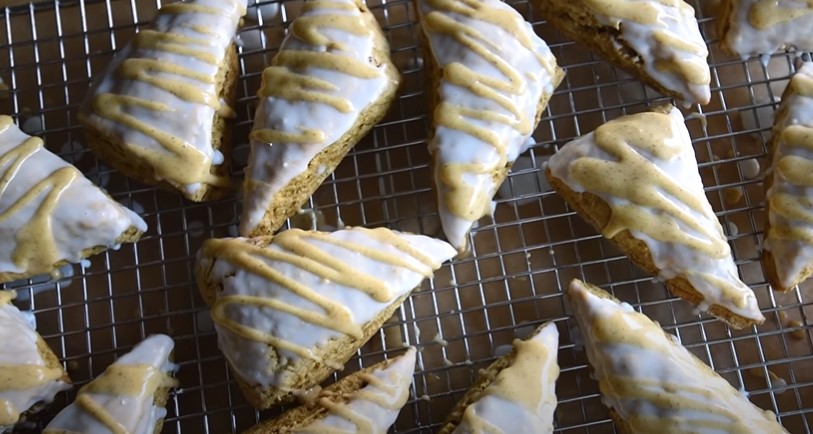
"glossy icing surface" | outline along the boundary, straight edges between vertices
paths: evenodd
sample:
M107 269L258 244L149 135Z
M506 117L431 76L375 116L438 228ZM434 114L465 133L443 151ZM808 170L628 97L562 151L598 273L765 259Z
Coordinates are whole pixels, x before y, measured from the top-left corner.
M724 43L731 49L745 58L755 55L770 54L784 47L794 47L801 51L813 51L813 28L810 24L813 19L813 1L807 0L727 0L729 11L727 24L728 30L724 36Z
M432 57L442 71L438 90L438 103L433 113L434 135L427 143L434 159L434 176L438 193L438 204L444 231L449 242L459 250L465 249L467 234L477 220L490 213L492 199L503 179L503 173L525 149L525 144L536 126L536 115L541 98L553 94L557 62L546 43L535 34L531 26L511 7L499 0L421 0L419 4L422 17L421 26L428 39Z
M364 4L356 0L310 0L304 4L303 12L294 22L271 66L265 69L251 140L251 151L244 194L244 208L239 233L248 237L261 221L277 193L301 173L305 172L313 158L349 132L364 110L383 97L385 90L397 86L397 81L390 77L398 74L389 60L381 61L382 51L388 51L384 37L374 17Z
M288 389L293 373L284 369L289 363L301 358L319 359L314 352L333 338L344 336L363 338L362 327L398 298L410 292L444 262L455 254L454 249L444 242L423 236L395 232L382 228L371 230L357 227L329 233L288 230L275 236L270 245L262 247L242 238L207 240L199 253L200 269L211 269L208 284L223 285L212 308L219 345L235 371L249 383ZM279 361L275 366L269 367L273 359Z
M668 114L648 112L622 117L606 123L596 130L567 144L549 160L549 172L577 192L588 192L598 196L612 208L612 217L601 233L609 239L625 230L645 243L662 278L671 279L679 276L687 279L704 298L700 308L706 310L712 305L719 305L740 316L758 321L763 320L753 291L741 281L724 233L705 195L690 137L679 110L673 107Z
M83 257L82 251L98 246L113 248L118 238L131 226L145 232L146 224L139 216L114 201L81 174L77 169L46 149L42 140L23 133L8 116L0 116L0 272L34 275L53 272L55 263L62 261L79 262Z
M117 144L152 168L157 181L165 181L188 195L194 195L203 184L225 186L229 180L210 174L210 168L223 162L223 155L212 147L212 132L215 113L229 118L234 113L220 98L218 91L218 74L235 34L240 17L245 14L246 0L191 0L165 5L150 25L140 31L128 45L118 54L100 79L93 86L80 111L80 118L109 141Z
M583 282L575 280L569 286L568 296L585 343L586 352L601 391L604 403L629 425L631 433L680 433L711 434L782 433L786 432L777 422L774 415L755 406L736 389L663 331L659 326L644 315L633 310L631 306L600 297L589 291Z

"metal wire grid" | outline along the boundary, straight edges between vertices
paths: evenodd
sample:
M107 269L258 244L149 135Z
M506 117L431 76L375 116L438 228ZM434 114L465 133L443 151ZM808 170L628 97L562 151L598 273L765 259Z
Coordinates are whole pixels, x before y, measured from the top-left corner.
M714 2L696 1L701 28L711 48L713 101L689 122L709 198L728 233L743 279L756 290L767 319L765 325L738 333L667 295L663 285L641 272L570 211L539 176L547 156L570 139L624 113L640 111L660 97L560 35L537 18L524 0L514 3L547 41L569 74L553 98L534 137L538 144L529 153L526 168L516 168L508 180L508 193L500 196L493 220L485 219L473 233L473 255L443 267L348 365L347 372L396 354L406 343L421 348L412 396L393 429L397 432L433 432L481 369L506 350L514 336L523 336L542 321L556 320L561 334L557 432L592 433L615 432L587 370L574 322L570 321L559 289L576 276L603 286L657 320L734 385L748 391L753 402L776 413L791 432L812 432L813 372L809 288L779 295L768 290L758 259L764 213L761 178L754 175L754 162L763 163L772 109L795 65L791 57L774 55L768 65L731 59L719 53L711 10ZM14 115L23 127L44 137L49 148L74 164L118 199L142 213L151 229L141 242L91 258L91 262L65 268L59 280L34 279L5 286L19 290L18 305L35 310L40 332L65 363L77 386L89 381L120 354L150 333L170 333L176 341L182 388L170 398L164 433L217 433L239 431L276 412L259 414L245 404L218 349L209 317L193 286L191 259L205 237L234 235L239 202L233 198L212 204L191 204L174 195L133 182L101 164L85 147L74 115L92 76L101 72L112 56L160 6L159 0L55 0L1 10L0 75L11 89L0 93L2 112ZM371 0L370 5L386 32L405 82L390 114L348 157L306 206L311 210L292 222L307 225L308 215L323 226L357 225L384 226L433 235L439 234L424 141L428 130L421 48L415 26L416 16L410 0ZM234 175L239 178L248 151L244 141L250 127L261 70L276 50L287 26L297 15L302 2L252 1L240 40L240 75ZM38 420L45 421L74 397L72 393L61 396ZM267 8L277 6L280 13L272 17Z

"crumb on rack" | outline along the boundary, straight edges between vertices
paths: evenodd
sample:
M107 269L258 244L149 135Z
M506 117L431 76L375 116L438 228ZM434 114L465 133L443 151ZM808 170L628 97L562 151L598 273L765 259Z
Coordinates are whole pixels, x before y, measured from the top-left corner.
M803 327L805 325L801 321L797 320L792 320L787 323L787 327L796 328L795 330L791 330L789 333L792 337L799 340L803 340L805 337L805 331Z
M733 205L737 203L742 199L744 195L742 187L732 187L724 190L723 195L725 202L729 205Z
M444 347L448 346L448 341L447 341L441 337L441 336L438 332L433 338L433 342L434 342Z

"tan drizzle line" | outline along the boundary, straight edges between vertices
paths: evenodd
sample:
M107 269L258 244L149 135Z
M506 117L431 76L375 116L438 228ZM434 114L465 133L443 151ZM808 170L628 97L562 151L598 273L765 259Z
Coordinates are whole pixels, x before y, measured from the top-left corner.
M317 291L278 271L266 261L283 262L318 276L322 279L363 292L380 303L390 302L395 295L387 283L373 276L361 272L349 262L343 261L319 248L317 243L328 243L391 266L407 269L428 277L437 264L400 239L397 234L381 229L372 230L356 228L355 232L362 230L370 237L398 248L402 253L397 255L349 242L335 239L326 234L291 229L275 236L272 243L280 249L258 247L238 239L209 239L204 246L204 255L227 261L238 267L272 282L317 306L318 310L303 309L272 298L242 295L231 295L218 298L212 308L211 314L216 323L243 337L292 352L303 358L315 358L311 350L297 345L267 332L241 324L227 317L226 308L230 305L246 305L264 307L293 315L307 322L359 339L363 337L363 328L354 321L352 312L344 305L321 295ZM416 260L423 266L415 266Z
M364 15L335 13L330 11L345 12L360 12L355 4L318 0L306 2L302 15L294 21L291 28L292 34L306 43L315 46L325 47L325 50L316 51L285 49L274 58L273 65L264 70L261 88L258 94L259 98L276 98L292 101L301 101L327 105L342 113L349 113L360 110L360 107L354 107L350 99L340 95L341 90L334 84L309 74L309 67L331 70L362 79L370 79L380 77L383 73L369 62L359 60L337 51L347 48L326 36L324 30L333 29L358 36L373 36L372 30ZM253 130L251 138L264 143L282 143L307 145L322 143L327 135L324 131L310 130L299 133L284 132L274 128Z
M14 390L25 390L37 387L59 379L63 376L63 372L61 368L50 368L45 366L29 365L6 365L0 364L0 392Z
M481 434L505 434L503 430L502 430L485 419L477 412L475 405L469 405L464 412L461 424L467 424L472 433Z
M128 434L127 429L118 421L101 405L95 401L89 396L85 394L79 394L75 400L75 404L91 415L114 434Z
M641 24L650 25L656 24L659 19L660 11L655 2L665 7L684 9L692 7L682 0L660 0L650 1L628 0L586 0L588 7L598 14L623 20L630 21Z
M13 290L0 290L0 306L4 305L9 303L16 298L17 293Z
M682 209L681 204L701 215L709 215L710 211L701 198L694 195L679 184L680 180L671 179L638 151L643 151L656 158L666 160L676 157L681 151L679 142L671 139L676 127L668 114L648 112L629 116L606 123L594 131L597 146L612 156L611 160L583 157L576 160L569 167L571 177L588 191L606 194L629 202L612 206L612 216L601 232L610 239L624 230L638 231L658 241L685 245L715 258L725 257L729 252L729 246L720 234L702 224L689 211ZM680 224L697 232L698 237L687 233Z
M768 236L773 239L784 239L804 241L809 244L813 244L813 231L810 227L813 223L813 200L805 195L786 192L772 193L768 199L770 211L787 219L787 223L778 222L770 227ZM786 183L796 188L813 187L813 161L799 155L785 155L777 163L775 167L776 174ZM788 126L781 131L779 139L782 146L790 148L798 148L807 153L813 152L813 128L797 124ZM813 87L809 78L799 74L792 79L791 84L799 97L806 98L808 94L813 94ZM802 225L793 223L802 221ZM808 81L798 80L802 78Z
M813 13L813 0L806 1L806 7L798 8L781 6L782 1L772 0L759 0L753 4L748 12L748 18L751 25L758 29L767 29L777 24L784 23L794 20ZM800 23L800 25L810 25L809 21L808 23Z

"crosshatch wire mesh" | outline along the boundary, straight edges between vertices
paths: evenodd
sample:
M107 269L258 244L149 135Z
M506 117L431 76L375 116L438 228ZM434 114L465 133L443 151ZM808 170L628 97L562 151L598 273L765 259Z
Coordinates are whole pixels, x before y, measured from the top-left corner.
M695 0L702 31L711 48L712 102L687 118L709 198L727 232L743 278L756 291L767 320L763 326L735 332L668 295L663 286L639 270L581 220L551 190L542 175L545 160L563 143L625 113L638 112L663 98L560 35L534 13L525 0L511 1L545 39L569 74L555 94L533 138L536 144L517 164L498 197L493 219L484 219L473 234L472 255L444 267L412 297L347 366L342 375L401 352L406 344L420 347L411 398L394 427L395 432L433 432L481 369L506 351L512 340L544 321L555 320L560 331L557 433L614 433L594 381L590 379L577 332L562 299L561 288L575 276L603 286L653 318L734 385L748 392L753 403L775 412L792 433L810 432L813 421L813 347L810 330L811 296L809 287L783 294L770 292L758 261L764 215L760 167L765 161L766 143L778 97L795 68L793 55L777 54L764 66L759 60L742 61L720 54L712 11L716 2ZM136 183L103 165L83 145L83 135L74 115L91 79L155 12L161 0L52 0L0 8L0 76L10 89L0 92L1 112L12 114L26 131L43 136L48 147L72 163L119 200L143 215L151 229L141 241L64 268L59 280L35 279L5 285L19 290L18 306L35 311L40 332L66 365L77 387L87 382L121 354L150 333L169 333L175 340L181 387L169 399L165 433L219 433L239 431L276 412L257 413L245 403L217 347L211 320L193 284L191 259L204 238L233 235L240 202L234 198L207 204L189 204L176 195ZM368 0L385 31L404 82L390 114L350 154L291 224L384 226L432 235L440 234L424 144L428 128L421 49L412 0ZM234 142L235 178L239 178L247 157L246 139L251 123L262 68L276 51L288 25L297 15L303 1L251 1L239 42L241 75ZM36 420L45 422L74 397L75 391L63 394Z

